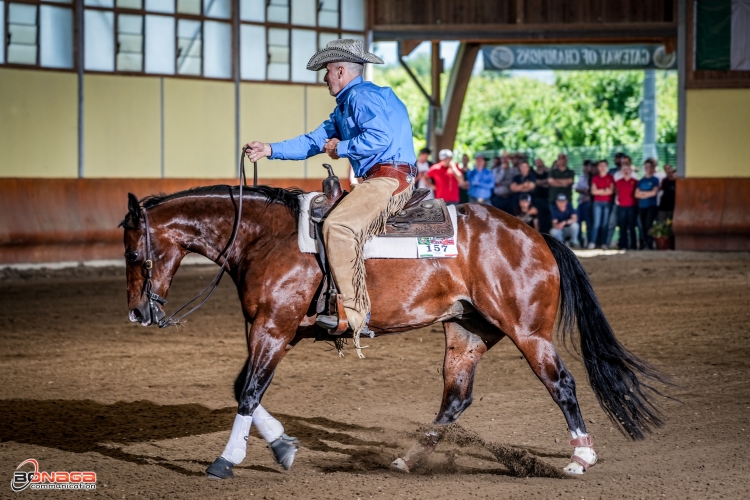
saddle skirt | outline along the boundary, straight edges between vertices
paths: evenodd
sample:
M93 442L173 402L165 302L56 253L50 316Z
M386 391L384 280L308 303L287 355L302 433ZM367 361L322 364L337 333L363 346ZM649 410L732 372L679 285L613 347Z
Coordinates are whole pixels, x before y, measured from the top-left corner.
M404 208L387 221L385 234L371 239L364 245L364 259L385 258L402 258L436 257L444 255L427 254L424 250L425 241L434 240L452 240L455 246L457 242L457 218L454 206L446 206L442 199L424 200L425 193L418 190ZM312 220L318 220L332 208L327 202L326 197L322 192L312 192L300 195L300 217L298 223L298 245L302 253L318 254Z

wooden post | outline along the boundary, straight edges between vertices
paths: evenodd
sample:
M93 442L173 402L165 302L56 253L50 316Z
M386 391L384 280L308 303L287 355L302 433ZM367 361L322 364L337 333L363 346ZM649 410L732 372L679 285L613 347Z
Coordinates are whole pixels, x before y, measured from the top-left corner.
M458 124L466 92L476 58L480 48L480 44L462 42L459 46L451 73L442 108L442 127L439 131L439 148L452 149L456 138Z
M440 45L439 41L433 41L431 45L431 82L432 92L431 90L432 103L429 108L430 136L427 138L429 147L433 150L433 158L437 158L437 154L441 147L441 142L440 131L442 127L441 106L440 108L441 98L440 79L443 68L443 64L440 55Z
M440 76L442 72L442 61L440 57L440 51L439 42L434 41L432 42L431 53L432 58L431 65L431 74L432 78L431 82L432 88L432 98L435 105L439 106L441 101L440 88Z

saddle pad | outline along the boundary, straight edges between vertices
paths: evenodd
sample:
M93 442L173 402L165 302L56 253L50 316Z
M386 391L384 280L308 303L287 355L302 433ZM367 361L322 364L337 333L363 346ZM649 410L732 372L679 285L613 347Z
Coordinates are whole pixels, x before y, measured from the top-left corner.
M400 258L415 259L419 257L417 237L394 237L376 237L371 239L364 245L364 259L383 258ZM315 241L310 235L309 226L309 209L311 200L320 193L315 192L300 194L300 216L298 222L298 245L301 252L314 254L318 253ZM448 206L448 210L453 226L453 238L457 245L457 219L455 206Z

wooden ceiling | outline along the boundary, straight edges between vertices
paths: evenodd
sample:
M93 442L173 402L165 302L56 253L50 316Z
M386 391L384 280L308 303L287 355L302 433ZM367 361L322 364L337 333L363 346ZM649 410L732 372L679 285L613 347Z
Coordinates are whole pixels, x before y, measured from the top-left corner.
M677 0L368 0L368 23L375 40L457 40L490 43L531 42L607 42L660 41L677 36Z

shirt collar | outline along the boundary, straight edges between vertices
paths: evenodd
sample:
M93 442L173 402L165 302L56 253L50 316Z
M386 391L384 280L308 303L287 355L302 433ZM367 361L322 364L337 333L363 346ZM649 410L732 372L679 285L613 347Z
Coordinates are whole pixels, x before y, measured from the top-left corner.
M336 96L336 102L341 103L345 99L346 95L351 88L358 84L363 82L362 76L358 76L348 83Z

